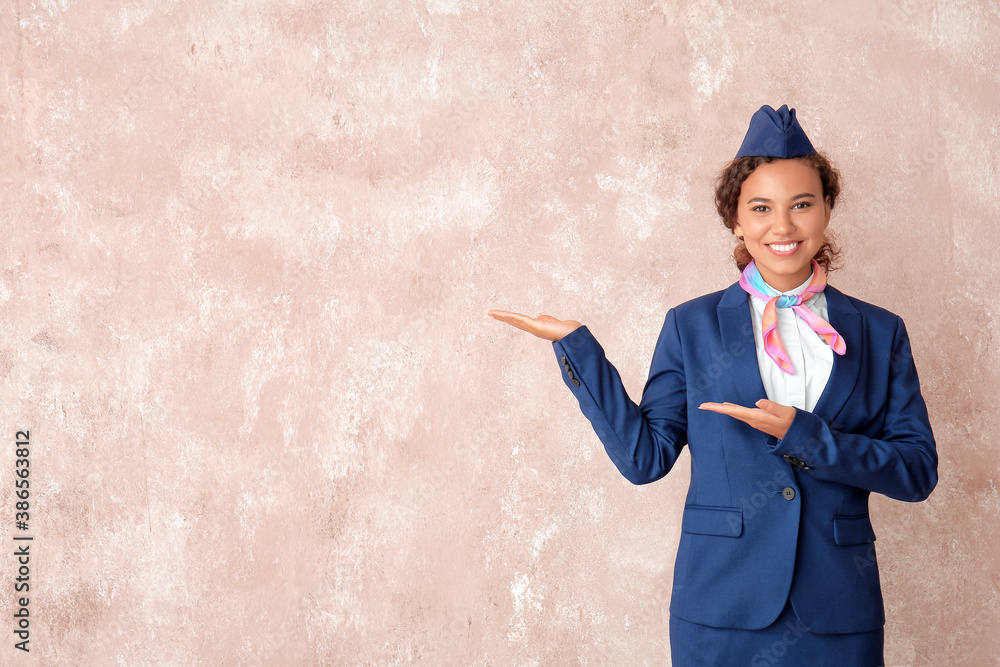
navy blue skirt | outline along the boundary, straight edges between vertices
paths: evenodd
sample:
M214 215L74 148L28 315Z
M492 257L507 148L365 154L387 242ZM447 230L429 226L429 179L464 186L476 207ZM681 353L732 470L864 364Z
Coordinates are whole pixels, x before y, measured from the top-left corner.
M759 630L748 630L710 627L683 620L671 615L669 625L672 666L677 667L691 667L695 666L798 667L836 666L841 667L878 667L884 664L884 632L882 628L871 632L844 634L818 634L807 631L795 615L789 601L774 624Z

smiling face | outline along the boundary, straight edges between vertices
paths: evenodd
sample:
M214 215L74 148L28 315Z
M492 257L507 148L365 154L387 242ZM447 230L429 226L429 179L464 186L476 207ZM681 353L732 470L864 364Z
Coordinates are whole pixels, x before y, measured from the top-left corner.
M732 228L735 235L743 237L745 245L761 275L768 284L780 291L788 291L802 284L811 275L811 260L822 247L831 209L829 198L824 198L821 179L815 168L799 159L783 159L758 166L742 183L737 213L737 224Z

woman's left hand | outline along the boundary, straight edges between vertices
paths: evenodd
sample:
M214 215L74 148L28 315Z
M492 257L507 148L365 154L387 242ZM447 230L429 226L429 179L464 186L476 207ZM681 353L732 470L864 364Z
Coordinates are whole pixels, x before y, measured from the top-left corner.
M713 411L731 416L744 422L756 429L780 439L785 436L796 414L796 408L765 399L761 399L755 403L756 408L750 408L727 402L723 403L704 402L698 408Z

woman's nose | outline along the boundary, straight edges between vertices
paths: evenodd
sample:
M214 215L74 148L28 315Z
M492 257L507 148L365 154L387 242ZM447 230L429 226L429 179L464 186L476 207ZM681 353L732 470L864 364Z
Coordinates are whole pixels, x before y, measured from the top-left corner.
M792 220L790 210L780 210L775 212L772 223L772 232L777 233L785 233L791 231L794 227Z

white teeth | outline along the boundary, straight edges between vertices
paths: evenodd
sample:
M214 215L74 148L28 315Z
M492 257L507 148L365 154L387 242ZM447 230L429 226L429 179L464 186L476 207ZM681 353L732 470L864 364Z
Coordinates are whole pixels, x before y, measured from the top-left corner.
M798 246L799 242L794 242L786 244L769 244L769 247L778 252L787 252L792 250Z

